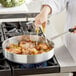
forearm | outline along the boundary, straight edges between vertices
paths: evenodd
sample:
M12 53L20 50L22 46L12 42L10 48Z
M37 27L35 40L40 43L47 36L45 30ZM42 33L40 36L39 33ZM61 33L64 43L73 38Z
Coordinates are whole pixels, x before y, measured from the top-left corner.
M43 5L40 13L44 13L44 14L48 15L52 13L52 8L51 7L47 5Z
M40 24L41 26L44 22L46 26L47 22L48 15L52 13L52 8L51 7L47 5L43 5L41 10L40 13L41 14L38 14L35 18L35 23L36 27L40 27Z

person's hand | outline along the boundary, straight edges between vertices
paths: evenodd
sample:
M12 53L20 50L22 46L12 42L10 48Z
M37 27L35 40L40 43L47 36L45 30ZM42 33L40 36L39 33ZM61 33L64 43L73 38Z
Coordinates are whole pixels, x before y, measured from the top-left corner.
M35 18L35 25L37 28L41 26L43 24L44 25L45 24L46 26L47 22L47 19L48 15L50 12L50 8L48 6L44 6L40 13L41 14L38 14Z
M76 26L72 29L75 29L73 33L76 33Z
M47 22L47 18L49 16L45 13L42 13L38 14L35 18L35 25L36 27L40 27L44 22L46 26Z
M76 26L74 26L74 27L69 29L69 32L74 33L76 33Z
M42 27L42 31L45 32L46 25L47 23L47 19L48 15L41 13L37 15L35 19L35 21L36 31L39 31L39 27Z

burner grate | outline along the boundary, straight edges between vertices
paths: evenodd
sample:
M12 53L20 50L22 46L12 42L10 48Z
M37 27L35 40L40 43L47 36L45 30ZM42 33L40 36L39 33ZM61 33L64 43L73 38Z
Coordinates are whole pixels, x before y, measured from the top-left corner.
M6 76L11 76L11 70L9 65L8 64L8 63L4 57L2 52L0 52L0 75L3 76L8 75ZM1 51L1 50L0 49L0 51Z

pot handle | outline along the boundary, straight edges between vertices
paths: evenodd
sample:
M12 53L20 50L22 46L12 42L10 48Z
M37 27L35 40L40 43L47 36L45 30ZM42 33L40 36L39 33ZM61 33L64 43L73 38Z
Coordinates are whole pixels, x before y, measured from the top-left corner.
M53 40L59 37L68 33L68 32L73 33L74 33L75 30L76 32L76 26L75 28L71 28L67 31L55 36L50 39Z
M75 28L71 28L67 31L55 36L50 39L53 40L59 37L68 33L68 32L73 33L75 30L76 32L76 26ZM43 35L43 37L45 37L46 39L46 37L42 31ZM40 27L40 29L41 29L41 28Z

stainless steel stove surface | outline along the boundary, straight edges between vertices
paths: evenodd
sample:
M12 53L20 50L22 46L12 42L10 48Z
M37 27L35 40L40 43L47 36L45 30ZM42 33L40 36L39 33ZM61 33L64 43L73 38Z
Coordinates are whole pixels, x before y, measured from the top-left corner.
M2 53L3 49L2 51L2 45L1 45L4 40L10 37L15 36L26 34L36 34L34 27L32 26L33 24L29 22L25 21L27 22L14 22L2 23L0 29L1 30L0 35L0 75L2 76L6 76L4 75L9 76L15 76L26 75L41 74L56 73L60 72L60 67L57 61L55 56L51 59L45 62L34 64L20 64L11 62L5 59ZM43 34L41 30L40 29L39 35L42 35Z

